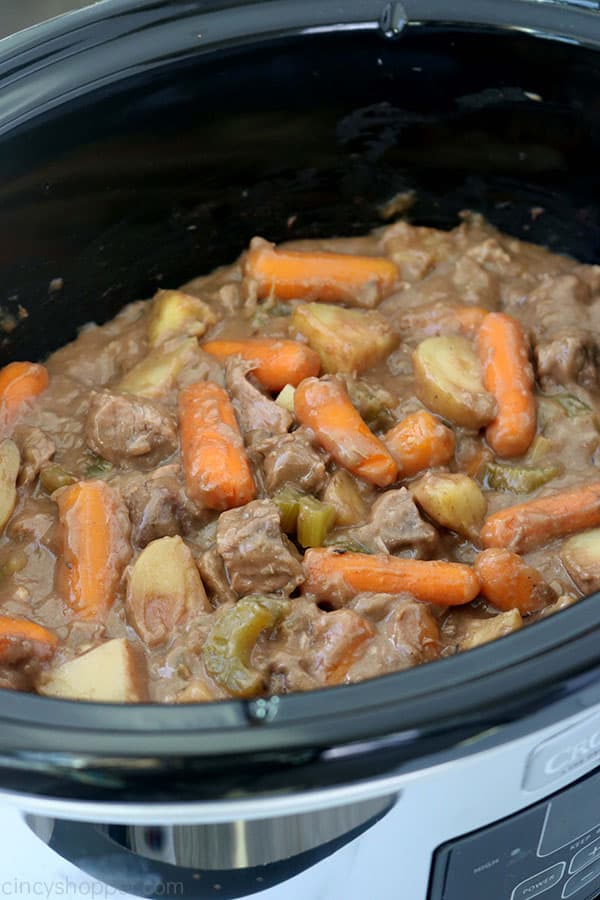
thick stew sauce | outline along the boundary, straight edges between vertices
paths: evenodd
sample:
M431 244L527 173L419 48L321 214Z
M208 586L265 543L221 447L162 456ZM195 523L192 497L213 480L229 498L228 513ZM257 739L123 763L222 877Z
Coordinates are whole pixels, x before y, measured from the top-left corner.
M87 700L188 702L289 692L363 680L463 651L510 633L600 588L600 438L598 416L598 336L600 332L600 267L585 265L498 233L476 215L468 214L450 233L397 222L362 238L301 241L277 247L258 237L236 263L127 307L106 326L90 325L44 363L14 362L0 372L0 687Z

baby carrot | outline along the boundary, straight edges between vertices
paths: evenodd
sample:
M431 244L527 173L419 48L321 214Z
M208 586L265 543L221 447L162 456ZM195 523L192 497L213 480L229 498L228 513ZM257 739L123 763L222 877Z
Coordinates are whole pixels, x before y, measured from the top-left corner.
M474 568L481 582L481 593L493 606L505 612L517 608L522 615L527 615L538 610L556 598L555 592L544 580L538 570L530 566L517 554L505 549L491 548L478 554L474 563Z
M38 645L38 658L48 658L53 654L58 642L57 635L40 625L25 619L0 616L0 659L3 654L10 653L11 648L24 642L30 642Z
M535 499L500 510L487 518L481 531L481 540L484 547L503 547L518 553L526 552L542 545L553 539L595 527L600 526L600 481Z
M305 344L292 340L261 339L257 338L244 340L215 340L204 343L201 348L221 360L233 355L237 355L248 361L257 364L251 371L258 381L269 391L280 391L287 383L295 387L306 377L318 375L321 363L319 355Z
M48 385L49 379L47 370L43 365L27 362L13 362L4 367L0 372L0 415L4 423L8 423L16 414L22 404L29 400L33 399L44 391Z
M483 371L485 389L495 397L498 407L497 417L486 427L486 438L493 451L502 457L513 457L522 455L527 451L535 435L536 427L536 410L533 389L534 380L532 368L529 361L529 346L520 324L512 317L503 313L490 313L485 318L478 332L477 343Z
M304 590L318 600L327 600L332 596L343 603L361 592L390 593L410 592L418 600L445 607L469 603L479 594L480 584L476 573L468 565L438 560L429 561L394 557L383 554L373 555L351 552L340 553L328 548L315 548L306 552L304 559L305 582Z
M64 600L81 620L102 619L111 607L125 566L131 556L129 516L118 493L105 482L98 480L76 482L52 494L58 505L60 542L61 550L57 562L57 586Z
M370 430L350 401L346 387L340 378L306 378L296 389L294 397L295 414L299 422L313 430L317 440L332 456L337 463L359 477L379 487L388 486L396 480L397 468L395 461L384 445Z
M423 409L409 415L385 434L382 440L398 464L400 477L410 477L427 468L448 464L454 455L455 443L454 433L432 414Z
M179 423L183 463L187 493L192 500L201 506L220 511L246 504L255 497L256 488L233 407L225 390L214 382L202 381L190 385L181 391L179 397Z
M279 249L274 245L259 239L253 239L245 261L245 275L255 283L259 299L273 294L281 300L293 299L320 300L331 302L343 302L372 308L393 288L398 276L398 270L390 260L384 257L372 257L320 251L299 251Z

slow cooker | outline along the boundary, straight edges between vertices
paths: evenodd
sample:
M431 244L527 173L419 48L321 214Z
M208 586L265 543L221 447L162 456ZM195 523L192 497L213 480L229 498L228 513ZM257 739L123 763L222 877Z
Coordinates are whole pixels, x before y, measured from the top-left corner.
M412 222L450 228L463 208L479 210L501 229L589 262L600 262L600 11L595 1L503 0L301 0L105 0L0 41L0 284L1 364L15 358L40 358L72 337L84 322L107 320L125 303L234 259L254 233L273 239L361 233L382 222L387 200L401 191L415 191ZM360 684L289 696L167 707L79 703L0 691L0 802L16 809L39 839L109 887L148 897L232 898L305 896L308 900L525 900L592 899L600 894L600 597L593 596L536 625L465 654Z

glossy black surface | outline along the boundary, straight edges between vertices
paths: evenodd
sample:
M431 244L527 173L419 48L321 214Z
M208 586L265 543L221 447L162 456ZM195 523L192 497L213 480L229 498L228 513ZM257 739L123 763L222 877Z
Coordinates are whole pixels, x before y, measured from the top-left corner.
M412 221L452 228L463 208L480 210L502 229L589 261L600 260L600 54L589 48L510 31L429 24L405 28L399 40L387 40L377 26L379 4L271 3L224 12L218 22L229 35L196 30L204 13L228 3L108 3L0 44L0 173L0 301L5 319L24 307L29 315L1 342L0 358L40 357L74 336L79 324L111 317L122 304L233 259L255 232L271 238L360 233L381 222L378 205L399 190L418 189ZM454 752L460 740L539 709L552 722L551 703L572 696L574 711L582 684L597 684L600 655L598 600L592 598L535 627L469 654L363 684L265 701L168 708L80 704L6 693L0 695L0 787L64 797L185 800L332 784L389 772L430 752ZM587 45L600 41L600 20L583 13L489 0L467 8L465 17L527 22L580 34ZM335 22L340 9L364 11L362 26L294 36L293 19ZM261 38L238 40L250 27ZM462 5L451 4L455 20Z

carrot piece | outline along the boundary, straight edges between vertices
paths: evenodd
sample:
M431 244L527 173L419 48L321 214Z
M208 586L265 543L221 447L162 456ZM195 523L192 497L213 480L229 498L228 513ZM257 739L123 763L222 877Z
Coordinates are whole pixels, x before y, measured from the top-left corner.
M392 290L398 276L398 269L388 258L364 256L318 251L300 251L277 249L274 245L259 239L253 239L245 261L245 275L255 283L259 299L274 294L278 299L285 300L297 298L333 302L347 302L369 307L375 306L381 298Z
M396 480L398 466L384 444L372 433L351 402L345 386L341 378L306 378L296 389L294 397L295 413L299 422L313 430L317 440L332 456L337 463L359 477L380 487L388 486Z
M64 600L81 620L102 619L113 604L123 570L131 555L129 516L118 492L102 480L79 481L56 491L53 496L58 505L61 552L57 561L57 586Z
M490 548L478 554L474 563L474 568L481 582L481 593L493 606L504 611L516 609L524 616L536 611L556 599L555 592L545 581L538 570L526 564L520 556L508 550L499 548Z
M383 554L375 555L351 552L340 553L334 549L324 548L313 548L304 555L305 591L319 600L327 600L334 596L336 601L345 602L362 592L393 593L409 592L418 600L445 607L469 603L478 595L480 587L479 579L473 569L467 565L439 560L428 561L395 557Z
M0 372L0 408L3 421L7 423L14 418L22 404L33 399L40 394L47 388L49 381L47 369L43 365L29 362L13 362L4 367Z
M518 553L522 553L536 548L556 538L595 527L600 526L600 481L594 483L535 499L500 510L487 518L481 531L481 540L484 547L497 547L506 548Z
M454 432L428 411L420 410L409 415L385 434L382 440L398 464L400 477L410 477L427 468L448 464L454 455L455 443Z
M529 361L529 345L520 324L512 317L503 313L489 313L478 331L477 344L483 370L485 389L495 397L498 407L497 417L486 427L486 438L493 451L502 457L515 457L525 453L534 439L536 428L536 410L533 390L534 380L533 371Z
M38 658L49 658L54 652L59 641L55 634L37 623L25 619L0 616L0 658L5 654L10 654L11 648L26 641L38 645Z
M306 377L318 375L321 363L319 355L305 344L293 340L257 339L243 340L215 340L204 343L201 348L221 360L233 355L237 355L250 362L256 363L256 367L251 370L256 379L269 391L280 391L287 383L295 387Z
M190 385L179 393L179 424L183 462L187 491L190 498L199 505L220 511L244 505L255 498L256 488L233 407L225 390L214 382L202 381Z

